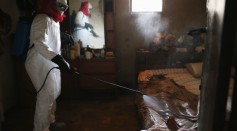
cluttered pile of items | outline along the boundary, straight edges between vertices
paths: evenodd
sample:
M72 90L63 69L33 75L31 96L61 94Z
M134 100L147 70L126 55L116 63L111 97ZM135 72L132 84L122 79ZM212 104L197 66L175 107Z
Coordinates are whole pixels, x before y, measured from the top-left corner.
M154 37L152 41L149 45L149 47L152 51L165 50L167 51L168 50L171 48L175 47L181 49L186 49L198 52L201 52L204 48L204 44L206 39L206 35L207 29L205 28L200 28L196 29L193 29L187 32L188 33L180 36L175 35L171 33L158 32Z

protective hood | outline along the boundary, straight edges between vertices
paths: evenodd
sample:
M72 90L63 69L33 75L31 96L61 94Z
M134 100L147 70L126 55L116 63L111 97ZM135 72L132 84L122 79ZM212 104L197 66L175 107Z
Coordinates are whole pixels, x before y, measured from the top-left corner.
M58 3L63 3L61 4L67 5L67 0L57 0Z
M40 13L44 13L50 16L57 22L62 22L64 18L65 17L64 12L59 11L58 4L59 3L61 3L67 5L67 4L66 0L39 0L38 3L38 11L36 12Z
M59 12L63 13L68 9L67 0L57 0L57 7L59 11Z
M91 16L89 9L93 8L92 7L92 6L89 2L85 1L87 2L83 2L82 1L81 6L79 10L80 11L82 11L84 15L89 16Z

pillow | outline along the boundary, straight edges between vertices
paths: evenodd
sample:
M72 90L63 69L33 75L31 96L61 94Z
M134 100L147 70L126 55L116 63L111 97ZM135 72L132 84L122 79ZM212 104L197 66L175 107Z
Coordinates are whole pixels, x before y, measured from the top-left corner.
M187 69L193 76L198 78L201 77L202 73L202 69L203 63L201 62L197 62L199 63L190 63L186 64L186 67Z

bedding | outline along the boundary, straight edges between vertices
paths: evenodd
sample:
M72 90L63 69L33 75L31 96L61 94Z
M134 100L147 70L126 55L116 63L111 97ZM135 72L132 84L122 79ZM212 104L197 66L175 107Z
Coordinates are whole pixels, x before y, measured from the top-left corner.
M200 94L199 87L201 80L193 75L187 68L167 68L169 69L147 70L143 71L139 73L138 78L138 88L142 93L147 94L142 96L138 96L137 102L139 113L142 120L143 130L147 130L158 131L162 130L167 131L173 130L186 131L196 131L198 125L197 121L198 117L199 95Z

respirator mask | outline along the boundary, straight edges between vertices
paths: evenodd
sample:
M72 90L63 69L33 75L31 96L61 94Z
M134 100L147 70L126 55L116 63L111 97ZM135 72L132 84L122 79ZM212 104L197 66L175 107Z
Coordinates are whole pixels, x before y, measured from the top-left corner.
M57 0L57 4L56 2L57 6L57 8L60 13L64 13L68 8L67 1L65 0Z

